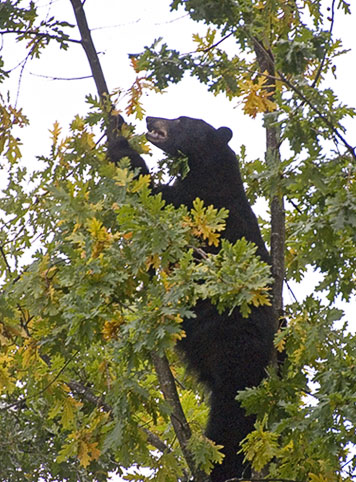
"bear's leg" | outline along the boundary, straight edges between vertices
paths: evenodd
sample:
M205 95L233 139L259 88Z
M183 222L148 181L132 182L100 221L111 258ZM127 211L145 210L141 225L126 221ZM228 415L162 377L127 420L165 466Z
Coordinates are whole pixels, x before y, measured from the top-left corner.
M251 473L249 465L243 462L244 455L238 452L240 449L239 444L253 429L255 418L254 416L246 416L244 410L235 399L236 392L228 394L222 390L211 393L210 406L211 406L209 420L206 431L206 435L217 444L225 446L222 450L225 456L222 463L215 466L211 474L211 478L212 482L223 482L229 478L250 477Z

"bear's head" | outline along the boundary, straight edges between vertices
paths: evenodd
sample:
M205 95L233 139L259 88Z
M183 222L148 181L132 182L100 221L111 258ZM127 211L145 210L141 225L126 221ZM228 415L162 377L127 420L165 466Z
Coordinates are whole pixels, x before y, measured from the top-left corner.
M191 158L194 157L200 158L214 152L218 152L226 148L228 143L232 137L232 131L226 127L222 127L216 129L202 120L182 116L176 119L169 119L153 117L147 117L147 127L148 131L146 135L147 139L153 144L168 154L175 156L181 153Z

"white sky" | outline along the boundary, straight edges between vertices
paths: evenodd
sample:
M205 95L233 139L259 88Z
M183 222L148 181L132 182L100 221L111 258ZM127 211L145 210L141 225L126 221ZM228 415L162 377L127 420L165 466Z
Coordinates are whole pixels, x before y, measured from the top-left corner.
M129 63L128 54L141 52L145 45L151 45L154 39L162 36L169 47L185 52L193 51L192 33L205 33L205 25L191 22L183 11L169 13L169 0L100 0L86 0L85 7L89 25L93 30L93 38L102 63L103 70L110 90L119 88L126 90L136 77ZM70 44L70 53L59 50L55 45L45 51L39 60L29 61L23 73L17 103L22 108L31 121L31 126L17 134L23 139L24 162L28 165L36 165L35 155L45 154L50 145L48 130L56 119L65 128L77 113L86 114L85 95L90 93L97 95L93 79L64 81L44 79L38 75L68 78L90 75L87 59L80 45ZM235 100L230 102L222 95L215 97L199 82L186 76L185 80L176 86L171 86L164 95L151 94L144 98L144 106L148 115L172 118L184 115L203 119L216 127L227 125L234 131L234 137L229 145L238 152L240 144L245 144L249 158L263 157L265 145L264 132L261 126L261 119L251 119L243 115ZM356 107L355 71L356 59L356 49L337 61L337 80L328 79L328 83L345 103ZM334 31L336 37L341 37L345 48L355 48L356 12L350 18L337 11ZM40 0L40 4L45 14L75 23L70 0ZM10 66L14 67L24 56L23 47L5 38L2 51ZM19 68L1 88L3 94L9 89L15 103ZM311 274L305 282L295 290L299 299L311 292L315 275ZM351 144L355 143L355 123L348 122L347 140ZM354 329L356 322L352 321L355 303L348 306L342 304ZM138 125L138 132L146 130L144 124L131 119ZM79 39L76 29L71 36ZM331 1L325 1L325 6L331 5ZM289 296L286 291L286 300L291 301ZM125 108L124 101L120 107Z

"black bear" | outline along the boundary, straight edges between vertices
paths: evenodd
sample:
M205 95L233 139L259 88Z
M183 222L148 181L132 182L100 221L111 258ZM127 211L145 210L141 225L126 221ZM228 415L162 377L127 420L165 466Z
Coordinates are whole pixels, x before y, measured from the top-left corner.
M210 391L210 412L206 435L217 444L224 446L223 452L225 456L222 464L217 464L210 475L213 482L221 482L234 477L249 477L251 472L249 466L243 463L243 455L239 453L239 443L253 429L254 417L248 417L235 399L238 390L258 385L265 375L265 370L270 360L273 346L274 326L272 309L268 305L254 308L246 320L237 308L230 315L226 313L220 314L208 300L200 300L194 308L196 317L184 320L183 327L187 336L177 344L189 366ZM155 188L153 192L162 192L163 199L177 207L182 204L190 207L197 196L207 205L213 205L217 208L227 208L229 212L223 237L233 242L243 237L257 245L257 253L263 261L269 262L270 258L262 238L256 218L250 206L245 193L236 156L228 145L233 133L226 126L216 129L202 120L185 117L170 119L147 117L147 138L150 142L170 155L184 154L188 159L189 171L185 178L179 179L172 185L166 185ZM144 173L149 172L143 160L128 144L126 140L121 139L116 146L111 159L115 161L125 156L130 158L133 167L143 167Z

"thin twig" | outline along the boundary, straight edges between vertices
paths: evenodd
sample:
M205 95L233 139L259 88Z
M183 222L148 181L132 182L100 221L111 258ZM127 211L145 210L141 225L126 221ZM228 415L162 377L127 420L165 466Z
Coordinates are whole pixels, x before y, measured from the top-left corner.
M198 48L198 51L203 52L208 52L213 49L217 47L217 46L223 42L235 33L235 30L225 36L217 42L209 47L208 47L205 49L199 50Z
M299 302L289 283L287 280L288 279L285 279L285 283L286 285L288 290L293 298L295 302L299 304Z
M335 12L335 1L337 0L332 0L331 13L331 22L329 30L329 38L324 53L322 60L320 64L314 80L312 84L313 89L316 85L319 79L326 60L328 48L330 44L332 36L333 26L334 28Z
M4 250L3 246L1 246L0 249L1 256L3 257L6 268L10 277L11 277L12 273L11 268L9 264L5 253Z
M31 72L28 73L33 76L47 79L56 81L60 80L61 81L65 81L82 80L91 78L94 76L90 75L77 77L64 78L66 77L55 77L46 75L38 74Z
M355 148L351 146L341 134L340 134L338 130L333 124L314 104L302 93L298 87L297 87L291 82L278 70L278 73L280 80L293 90L319 117L330 129L337 138L342 142L356 162L356 155Z
M21 405L32 399L37 398L42 394L46 392L60 376L77 355L80 352L78 351L72 355L58 372L54 377L45 387L35 394L24 398L4 407L0 408L0 411L6 411Z
M26 34L32 35L35 37L53 39L51 40L56 40L60 42L69 42L74 43L81 44L81 41L76 39L66 38L60 37L46 33L42 33L35 30L36 31L27 30L21 31L23 30L2 30L4 31L0 31L0 35L5 34L11 34L28 35Z

